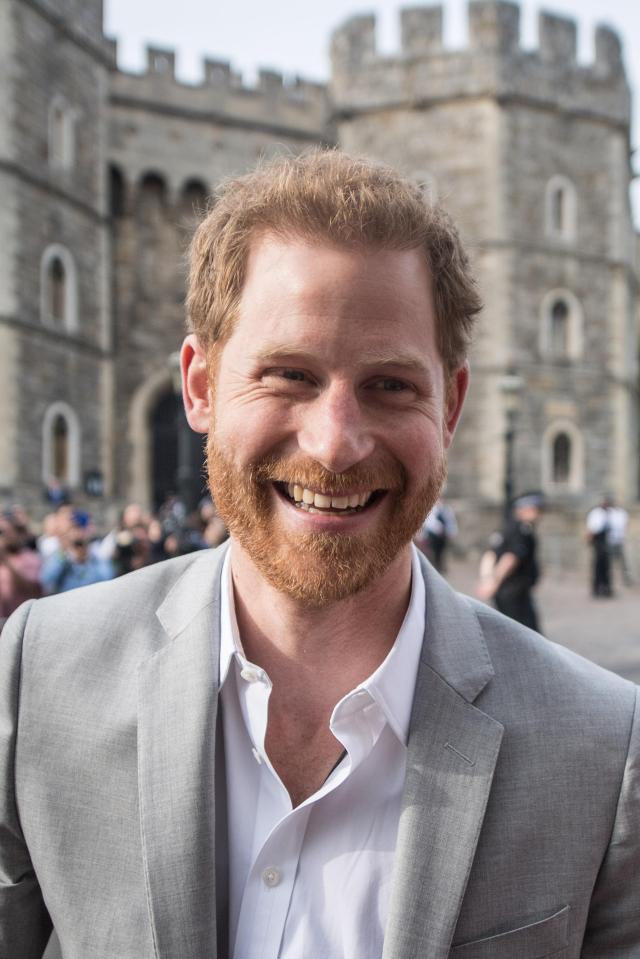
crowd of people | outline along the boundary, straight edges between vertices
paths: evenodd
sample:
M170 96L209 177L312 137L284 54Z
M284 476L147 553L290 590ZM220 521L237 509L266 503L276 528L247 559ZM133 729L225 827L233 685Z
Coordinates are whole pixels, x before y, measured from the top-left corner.
M171 495L154 515L134 502L124 508L117 524L104 535L99 533L89 513L62 500L36 527L23 507L15 505L0 514L0 631L5 620L24 601L113 578L162 560L219 544L228 536L227 531L210 497L203 499L192 513L188 513L177 497ZM612 566L619 564L624 584L631 585L631 576L624 549L628 513L605 495L599 504L588 513L586 524L586 537L592 548L591 591L597 597L612 595ZM445 554L458 533L454 510L440 499L427 517L415 540L439 572L446 572ZM535 627L536 623L508 606L502 609L506 614ZM526 591L528 603L536 577L526 576ZM523 549L519 567L525 567L532 549ZM508 583L517 579L517 568L508 570Z
M29 599L65 591L116 577L162 560L219 544L227 537L227 531L210 498L204 498L192 513L188 513L180 501L171 495L156 514L147 513L139 504L131 503L124 508L117 524L104 535L99 533L90 514L83 509L64 502L45 516L38 528L22 506L15 505L0 513L0 631L4 622L19 605Z

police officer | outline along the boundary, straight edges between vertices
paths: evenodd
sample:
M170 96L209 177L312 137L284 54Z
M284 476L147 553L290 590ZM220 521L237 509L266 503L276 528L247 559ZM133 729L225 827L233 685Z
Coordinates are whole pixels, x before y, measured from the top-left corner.
M614 516L614 506L612 497L608 494L604 494L601 498L600 504L589 511L586 522L586 535L593 549L592 578L592 596L597 597L609 597L613 596L611 580L611 538Z
M499 611L530 628L539 631L539 621L531 590L539 578L539 568L536 555L537 541L535 529L543 504L543 496L537 492L524 494L514 501L511 517L501 532L497 533L491 538L489 550L483 555L480 566L480 577L476 590L477 597L485 601L492 600Z

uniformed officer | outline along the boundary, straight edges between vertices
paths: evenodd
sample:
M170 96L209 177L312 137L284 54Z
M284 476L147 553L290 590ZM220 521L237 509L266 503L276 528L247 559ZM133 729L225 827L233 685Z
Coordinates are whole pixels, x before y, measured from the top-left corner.
M599 505L590 510L587 516L586 525L586 536L593 549L592 578L592 596L597 597L609 597L613 596L611 580L611 541L614 516L614 506L612 497L608 494L604 494L601 498Z
M539 577L539 567L536 555L537 541L535 528L543 505L543 496L539 493L533 492L522 495L514 501L512 515L502 531L494 534L491 539L489 548L482 558L480 566L480 577L476 590L477 597L485 601L493 600L498 611L539 632L539 621L531 591Z

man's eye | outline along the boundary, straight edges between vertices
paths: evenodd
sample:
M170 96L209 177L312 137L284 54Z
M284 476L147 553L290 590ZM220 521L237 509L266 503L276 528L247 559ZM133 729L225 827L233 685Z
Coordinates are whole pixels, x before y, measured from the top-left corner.
M303 383L308 380L307 374L301 370L286 368L273 368L266 371L263 375L265 378L275 380L285 380L296 383Z
M384 378L379 380L374 384L376 388L388 392L401 392L411 389L406 382L392 378Z

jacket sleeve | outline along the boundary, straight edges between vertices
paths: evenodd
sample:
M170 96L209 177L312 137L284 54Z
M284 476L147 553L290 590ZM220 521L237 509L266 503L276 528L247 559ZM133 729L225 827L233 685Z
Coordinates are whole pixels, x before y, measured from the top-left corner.
M640 955L640 706L639 701L640 689L636 689L636 704L627 757L610 844L599 873L593 892L582 952L582 959L637 959Z
M21 671L22 641L32 601L20 607L7 622L0 637L0 959L41 959L51 930L51 922L45 906L23 834L16 802L15 777L15 752L19 733L18 726Z

